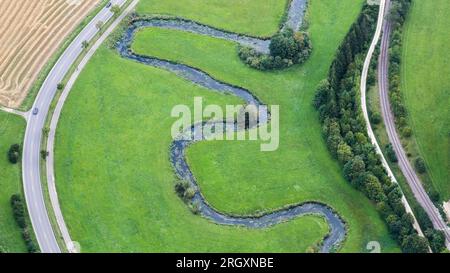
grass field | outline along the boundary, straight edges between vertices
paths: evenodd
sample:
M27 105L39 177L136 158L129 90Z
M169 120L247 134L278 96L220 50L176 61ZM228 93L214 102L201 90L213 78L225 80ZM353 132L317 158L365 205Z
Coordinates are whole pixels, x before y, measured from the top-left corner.
M139 14L152 14L175 15L185 18L192 19L199 22L238 33L242 33L260 36L271 36L277 31L286 6L286 1L280 0L266 0L262 1L248 0L185 0L181 1L177 0L146 0L140 2L136 10Z
M20 230L15 221L12 214L12 209L10 203L10 198L12 194L21 193L21 177L20 166L10 164L7 158L7 152L11 144L18 143L22 143L22 139L25 127L25 121L20 117L5 113L0 111L0 167L2 179L0 179L0 246L7 250L9 252L26 252L26 248L20 233Z
M318 217L304 217L269 229L255 230L218 226L190 213L173 191L173 174L168 158L171 124L170 111L175 104L191 105L194 95L202 95L208 103L235 103L236 99L230 96L221 96L188 83L169 73L122 59L114 52L103 47L94 57L79 79L66 104L57 134L56 153L56 179L63 212L73 239L79 241L83 251L302 251L320 240L326 232L326 224ZM311 59L302 67L297 66L287 71L264 73L248 68L238 60L235 44L202 36L174 31L152 29L140 32L133 48L141 53L172 59L201 68L221 80L248 88L268 104L279 104L281 111L281 132L280 149L272 153L261 153L257 142L203 142L195 145L188 151L188 159L208 201L219 210L242 214L275 209L289 204L314 200L322 201L335 208L349 224L349 235L342 251L364 251L368 241L380 241L383 251L399 251L371 203L344 180L337 164L329 155L323 142L317 115L311 105L317 83L325 77L337 46L356 17L363 1L311 1L311 31L315 49ZM251 33L272 33L278 24L265 28L250 23L251 16L242 16L249 21L239 23ZM196 7L187 5L181 15L194 19L204 12L193 13ZM232 30L235 22L223 19L216 26ZM165 1L167 13L171 10L172 1ZM202 7L205 11L216 7L205 3ZM142 11L149 1L142 1L138 10ZM149 5L146 13L157 12ZM261 1L246 1L249 6ZM177 9L170 13L179 14Z
M266 230L255 231L218 226L192 214L184 203L175 195L173 172L169 163L168 150L171 141L170 127L174 120L169 116L172 106L179 103L191 105L193 95L204 97L206 103L237 103L232 96L221 96L187 83L172 74L121 59L115 52L102 48L87 67L66 104L58 131L56 148L56 179L63 212L73 239L81 243L82 251L127 251L291 251L305 251L307 247L319 241L327 231L327 226L321 218L307 217ZM285 235L299 232L304 236L295 238L291 241Z
M448 33L450 5L447 0L437 0L435 1L414 1L409 19L406 24L403 52L402 81L402 90L409 115L409 122L413 129L414 135L419 151L426 163L433 185L444 200L450 200L450 184L449 180L450 170L450 114L449 110L450 100L450 83L448 79L450 72L450 50L448 46L450 39Z
M398 164L390 161L388 158L387 161L403 192L403 193L415 215L417 216L420 205L414 195L411 188L407 182ZM368 109L373 113L381 113L380 99L379 94L379 88L377 84L373 86L368 87L367 93L367 97ZM377 124L372 123L372 128L379 144L385 155L387 152L385 147L390 143L387 133L387 129L382 121L381 123ZM410 152L410 150L407 151Z

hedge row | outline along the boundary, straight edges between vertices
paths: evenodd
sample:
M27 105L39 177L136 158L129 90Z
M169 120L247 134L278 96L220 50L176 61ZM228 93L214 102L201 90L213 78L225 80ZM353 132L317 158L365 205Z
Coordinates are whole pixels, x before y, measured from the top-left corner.
M397 125L401 134L405 137L410 137L412 133L411 129L407 124L407 110L403 103L403 99L400 90L400 70L401 64L402 34L403 26L411 4L411 0L393 0L389 16L389 20L392 26L392 31L390 45L389 59L390 65L389 77L390 101Z
M38 252L38 248L32 238L31 232L26 220L26 214L24 204L22 199L20 195L16 194L15 194L13 195L12 195L10 200L13 211L13 215L16 221L16 222L21 229L22 236L25 242L27 248L29 253L34 253Z

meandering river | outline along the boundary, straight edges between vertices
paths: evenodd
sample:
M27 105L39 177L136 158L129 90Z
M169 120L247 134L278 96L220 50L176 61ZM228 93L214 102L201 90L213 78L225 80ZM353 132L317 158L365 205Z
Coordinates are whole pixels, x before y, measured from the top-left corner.
M302 203L257 216L234 216L218 211L208 204L201 192L200 188L186 161L185 152L187 147L196 142L204 140L205 136L191 140L186 140L181 137L184 132L173 140L170 150L170 160L175 172L180 179L188 182L195 192L191 202L196 204L199 214L217 224L241 226L252 228L266 228L299 217L312 214L324 217L330 228L329 234L324 238L321 248L321 252L330 252L337 248L343 241L346 235L346 230L344 222L331 208L324 204L313 202ZM153 57L136 54L130 48L136 32L141 29L153 27L180 30L227 40L233 41L242 45L251 47L263 53L268 53L270 40L253 37L225 31L189 20L155 18L153 19L144 19L135 21L130 25L117 45L117 49L122 57L147 65L167 70L186 80L215 92L232 94L244 100L248 105L263 106L262 102L248 90L215 79L205 72L190 66ZM292 0L287 15L286 21L282 28L288 27L297 30L301 25L306 8L307 0ZM233 122L231 126L223 126L224 130L231 130L235 131L252 129L252 127L263 125L270 120L270 113L264 116L259 116L257 123L245 129ZM188 133L196 134L206 125L219 128L225 121L208 121L210 122L193 124Z

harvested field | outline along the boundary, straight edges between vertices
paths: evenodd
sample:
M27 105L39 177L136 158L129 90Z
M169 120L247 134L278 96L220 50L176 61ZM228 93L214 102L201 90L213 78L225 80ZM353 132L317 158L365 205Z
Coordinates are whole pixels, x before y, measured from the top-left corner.
M6 0L0 0L0 104L5 106L14 108L19 106L25 97L30 87L40 71L65 38L101 0Z

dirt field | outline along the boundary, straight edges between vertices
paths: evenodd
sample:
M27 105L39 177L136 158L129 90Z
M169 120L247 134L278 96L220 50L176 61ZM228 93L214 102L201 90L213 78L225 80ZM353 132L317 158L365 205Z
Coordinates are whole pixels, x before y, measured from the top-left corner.
M9 107L18 107L25 97L30 87L43 67L65 38L101 0L0 0L0 104Z

